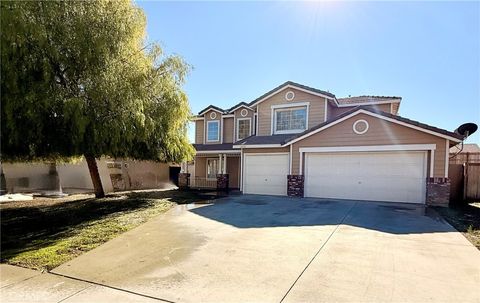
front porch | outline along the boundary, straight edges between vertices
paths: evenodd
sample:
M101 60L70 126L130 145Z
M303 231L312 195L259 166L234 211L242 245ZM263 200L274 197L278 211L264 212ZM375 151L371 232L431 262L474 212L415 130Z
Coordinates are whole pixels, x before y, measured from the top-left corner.
M229 152L207 153L197 153L193 162L188 164L183 163L181 172L183 181L180 181L180 187L187 187L195 189L217 189L221 190L238 189L240 188L240 151L227 151Z

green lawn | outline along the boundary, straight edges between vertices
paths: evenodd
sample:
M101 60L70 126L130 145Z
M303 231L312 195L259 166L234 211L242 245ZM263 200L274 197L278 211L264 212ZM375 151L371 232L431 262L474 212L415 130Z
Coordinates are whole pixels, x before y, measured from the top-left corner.
M91 195L80 195L68 197L64 199L51 199L45 198L22 202L10 202L0 204L1 226L1 261L6 263L39 270L49 270L76 257L81 254L92 249L166 211L176 204L204 202L205 199L193 192L186 192L175 190L159 191L136 192L110 195L102 199L96 199Z
M452 206L448 208L439 207L435 209L453 226L459 231L462 232L467 239L480 250L480 202Z

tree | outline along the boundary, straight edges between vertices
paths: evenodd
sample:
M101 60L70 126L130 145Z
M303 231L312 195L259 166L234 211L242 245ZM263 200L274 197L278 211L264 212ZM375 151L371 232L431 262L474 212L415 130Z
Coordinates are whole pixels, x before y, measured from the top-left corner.
M190 68L178 55L166 56L158 44L146 44L146 19L142 10L127 0L118 1L99 0L95 1L79 1L1 2L1 143L2 161L33 160L63 160L84 155L87 161L97 197L104 195L95 160L101 156L122 157L145 160L180 162L192 158L193 149L188 142L186 131L190 112L187 97L181 87Z

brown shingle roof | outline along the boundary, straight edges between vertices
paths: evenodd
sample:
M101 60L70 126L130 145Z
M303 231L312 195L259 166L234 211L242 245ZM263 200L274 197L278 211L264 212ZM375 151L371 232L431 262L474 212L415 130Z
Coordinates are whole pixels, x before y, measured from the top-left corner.
M223 150L221 151L228 150L233 150L233 144L231 143L225 143L221 144L192 144L195 149L199 152L204 151L210 151Z
M477 144L473 143L475 144L464 144L463 148L461 152L462 153L480 153L480 148ZM451 148L450 149L450 153L458 153L460 150L461 146L459 145L456 146Z
M235 142L234 146L235 145L245 145L270 144L278 144L282 145L285 141L293 136L295 136L291 134L281 134L281 135L259 136L251 136L239 141Z
M353 105L356 104L371 103L387 101L401 101L402 98L397 96L355 96L353 97L337 98L338 103L341 105L345 105L349 104Z

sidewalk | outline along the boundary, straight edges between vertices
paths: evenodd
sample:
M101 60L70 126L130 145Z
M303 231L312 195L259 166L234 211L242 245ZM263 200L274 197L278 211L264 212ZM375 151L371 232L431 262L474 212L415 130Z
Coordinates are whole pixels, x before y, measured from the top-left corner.
M0 264L0 300L2 303L13 302L20 302L24 303L31 302L63 302L67 303L78 302L159 302L160 300L129 292L100 285L68 278L61 276L4 264Z

